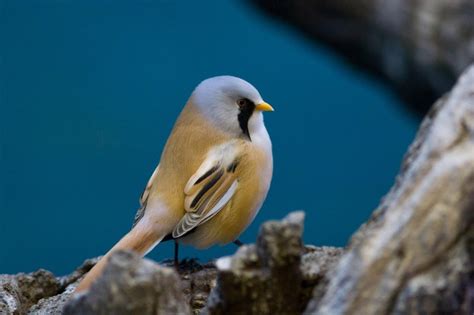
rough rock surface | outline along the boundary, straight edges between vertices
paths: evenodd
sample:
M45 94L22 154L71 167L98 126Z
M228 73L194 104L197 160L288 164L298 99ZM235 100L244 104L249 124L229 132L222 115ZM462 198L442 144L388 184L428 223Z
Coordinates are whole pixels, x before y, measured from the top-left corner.
M184 302L187 303L195 314L199 313L206 303L209 294L211 290L215 285L217 275L217 271L213 263L201 264L194 259L188 260L181 260L179 268L180 287L184 295ZM63 314L63 308L70 299L79 279L97 262L99 258L94 258L87 261L70 275L58 279L59 282L67 284L67 287L58 294L47 298L42 299L35 305L30 308L28 314L52 314L56 315ZM161 263L162 266L173 267L173 261L166 261ZM122 257L122 259L137 259L132 255ZM25 310L29 306L25 306ZM0 311L0 314L5 314Z
M58 279L56 279L52 273L44 270L40 270L33 273L27 274L19 274L14 276L6 275L0 275L0 314L24 314L33 305L37 303L40 299L58 294L61 289L61 285Z
M293 212L281 221L270 221L263 224L256 245L242 246L234 256L222 258L217 261L218 272L217 286L212 293L204 314L285 314L298 314L302 312L310 297L314 287L318 284L325 285L325 274L333 265L343 250L333 248L305 249L301 240L304 216L304 212ZM307 251L307 255L302 255Z
M131 252L118 251L110 257L102 275L91 287L89 291L71 299L64 309L64 315L80 314L84 315L93 314L190 314L190 309L184 298L178 274L172 269L160 266Z
M143 260L131 253L120 252L115 255L103 276L87 294L72 298L72 293L79 280L94 264L98 258L87 261L70 275L56 279L50 272L40 271L31 275L1 276L2 284L0 294L0 314L63 314L63 308L67 304L64 314L164 314L171 313L190 314L199 314L207 304L208 298L214 288L212 296L229 296L229 302L223 305L214 300L205 311L210 314L227 312L249 293L257 306L253 310L249 310L251 304L242 304L242 311L264 314L274 310L281 314L292 312L297 309L300 314L313 295L313 288L323 293L328 282L327 274L335 265L342 253L342 248L303 246L301 239L303 227L303 212L290 214L285 220L267 222L261 229L257 244L242 246L234 258L228 257L220 260L221 267L226 262L234 262L222 270L217 269L213 262L202 265L194 260L182 260L179 267L179 275L170 267L174 265L171 261L163 262L161 266L148 260ZM231 293L233 282L240 283L239 295ZM7 293L12 286L16 288L13 300ZM247 276L256 276L254 280L247 282ZM16 283L29 283L20 289ZM288 303L290 297L295 297L295 301ZM18 280L26 277L31 280ZM239 274L245 277L238 279ZM259 287L252 288L255 283ZM168 291L165 295L163 287Z
M438 97L449 90L468 65L474 62L474 2L470 0L311 0L304 1L283 0L250 0L266 11L290 23L303 31L314 40L327 44L352 63L381 77L394 86L398 93L423 114Z
M27 314L32 315L58 315L63 314L63 310L64 306L70 299L73 293L73 287L71 286L61 293L47 298L41 299L37 304L33 306L28 310Z
M323 246L323 247L306 246L306 254L302 256L301 269L303 276L303 287L308 288L308 290L303 291L311 296L303 296L301 300L309 301L311 297L319 300L325 293L332 271L345 251L341 248Z
M194 314L199 314L200 310L206 305L209 294L216 284L217 270L213 262L202 265L192 258L191 260L185 260L180 262L179 273L181 280L181 287L185 296L185 299ZM168 261L166 264L170 267L174 266L173 261Z
M474 310L474 119L474 65L461 78L450 94L436 104L423 123L416 139L406 157L395 185L371 218L354 236L348 251L338 264L323 299L314 299L305 311L309 314L472 314Z

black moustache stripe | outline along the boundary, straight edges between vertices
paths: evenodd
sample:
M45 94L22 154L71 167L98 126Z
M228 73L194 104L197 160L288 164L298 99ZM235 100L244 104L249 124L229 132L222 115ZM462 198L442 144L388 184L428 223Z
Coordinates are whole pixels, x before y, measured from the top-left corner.
M254 111L256 106L251 102L249 100L249 102L240 108L240 112L238 116L239 125L242 130L243 134L251 141L251 138L248 127L248 123Z

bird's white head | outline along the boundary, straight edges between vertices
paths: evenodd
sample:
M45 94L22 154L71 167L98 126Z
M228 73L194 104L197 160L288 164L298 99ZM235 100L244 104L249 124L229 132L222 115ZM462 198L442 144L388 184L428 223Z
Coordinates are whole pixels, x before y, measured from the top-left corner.
M262 111L273 111L273 109L268 103L264 102L260 94L254 86L242 79L231 76L217 76L205 80L198 85L191 96L192 101L215 126L238 137L243 136L249 140L252 140L252 134L264 126Z

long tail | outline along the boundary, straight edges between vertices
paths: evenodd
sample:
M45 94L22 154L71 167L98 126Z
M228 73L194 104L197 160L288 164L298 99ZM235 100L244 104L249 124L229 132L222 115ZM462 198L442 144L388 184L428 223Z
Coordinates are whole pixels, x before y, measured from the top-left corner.
M75 290L75 294L83 291L88 290L92 283L98 278L106 264L108 259L113 252L124 249L127 250L132 250L144 256L160 242L166 234L155 230L150 224L139 224L144 222L143 218L139 223L116 244L107 254L103 256L93 268L89 271L85 277L79 284Z

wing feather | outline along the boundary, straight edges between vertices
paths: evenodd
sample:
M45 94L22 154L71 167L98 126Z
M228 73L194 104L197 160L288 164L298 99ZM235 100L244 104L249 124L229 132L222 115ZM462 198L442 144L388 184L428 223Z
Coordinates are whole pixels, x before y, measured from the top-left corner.
M140 207L137 212L134 218L134 221L132 227L134 227L138 222L144 216L148 200L149 195L155 179L157 172L158 174L159 164L156 168L148 181L146 186L140 197L139 201L140 203Z
M235 174L235 169L238 165L238 159L234 157L229 158L228 154L220 154L219 156L214 155L204 161L199 169L189 180L185 188L186 197L184 206L187 213L183 217L173 230L172 234L173 238L177 238L181 237L198 226L208 221L222 210L232 198L238 187L238 179Z

